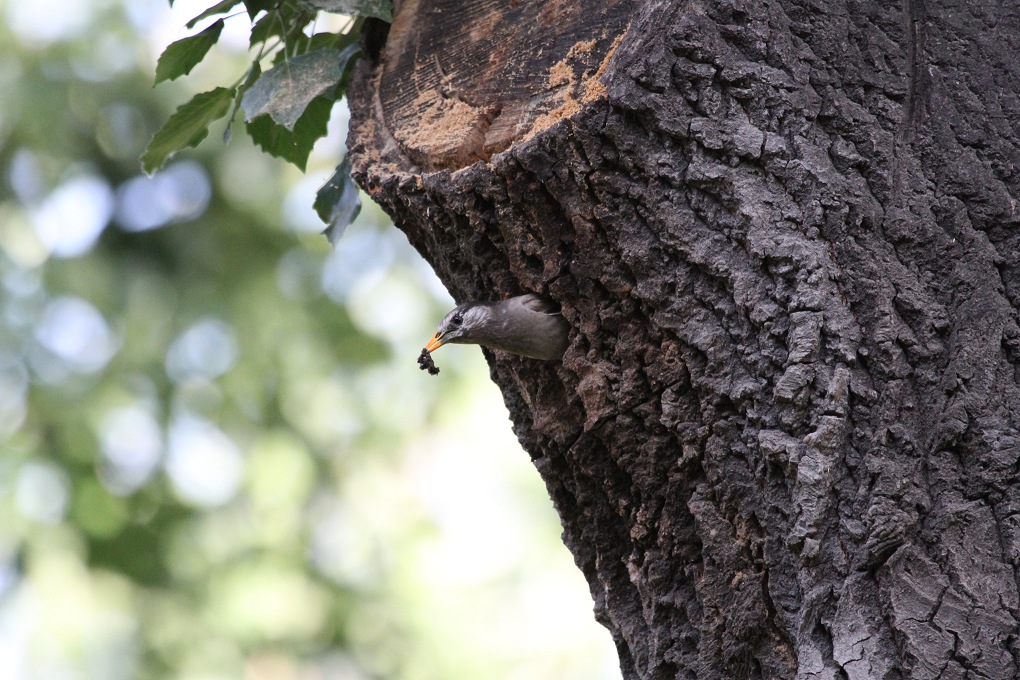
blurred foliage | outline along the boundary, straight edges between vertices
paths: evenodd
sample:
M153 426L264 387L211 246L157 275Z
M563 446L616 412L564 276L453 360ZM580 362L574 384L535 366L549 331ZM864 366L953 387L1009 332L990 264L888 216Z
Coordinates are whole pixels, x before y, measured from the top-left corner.
M177 0L171 16L163 0L0 0L0 363L0 677L7 679L266 678L592 678L615 674L606 651L609 636L592 622L586 587L557 538L558 526L543 489L513 437L479 351L468 347L444 348L437 379L416 370L417 351L451 302L428 269L374 206L368 206L334 252L322 235L311 202L340 156L347 112L341 102L332 109L329 134L310 155L308 178L264 155L241 135L225 148L215 135L150 178L142 175L137 156L174 107L193 93L177 82L151 87L157 56L202 8ZM197 92L246 62L249 23L241 16L239 32L226 20L221 47L191 74Z
M345 97L351 67L362 54L358 40L365 17L392 21L392 0L224 0L204 9L185 25L190 29L212 17L244 8L227 18L245 15L252 21L248 53L253 55L246 74L228 87L220 86L196 95L180 106L155 134L140 157L144 170L150 173L159 169L178 151L198 145L208 135L210 125L227 116L227 140L230 135L229 126L238 110L244 108L247 133L263 150L304 170L315 143L327 133L327 124L334 103ZM334 245L360 212L360 199L346 157L316 196L315 209L326 225L325 232ZM186 76L203 61L224 32L225 19L219 17L197 33L171 42L160 55L155 69L155 83ZM314 32L322 11L337 13L345 21L341 30Z

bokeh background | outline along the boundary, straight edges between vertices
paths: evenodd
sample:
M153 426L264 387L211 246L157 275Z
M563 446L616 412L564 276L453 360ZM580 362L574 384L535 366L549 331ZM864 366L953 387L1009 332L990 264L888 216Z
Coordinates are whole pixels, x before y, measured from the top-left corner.
M138 156L159 124L193 93L229 84L244 73L249 24L244 14L229 20L220 46L184 81L151 87L156 59L165 45L186 35L185 22L212 3L157 0L0 0L0 677L9 680L233 679L606 679L620 677L608 633L593 621L587 587L559 539L560 526L540 480L513 436L505 410L477 347L447 347L435 356L443 372L433 378L417 369L416 355L452 301L429 268L370 201L334 252L310 204L342 154L348 112L340 103L305 175L253 148L239 127L225 146L218 126L197 151L180 154L152 179L140 174Z

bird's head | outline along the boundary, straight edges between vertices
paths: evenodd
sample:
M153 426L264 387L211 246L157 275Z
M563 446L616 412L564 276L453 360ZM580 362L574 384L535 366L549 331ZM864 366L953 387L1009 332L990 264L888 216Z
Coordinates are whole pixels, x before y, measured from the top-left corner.
M473 331L483 326L488 318L489 311L487 305L476 303L465 303L452 310L440 323L437 330L425 348L429 353L446 344L457 343L473 343Z

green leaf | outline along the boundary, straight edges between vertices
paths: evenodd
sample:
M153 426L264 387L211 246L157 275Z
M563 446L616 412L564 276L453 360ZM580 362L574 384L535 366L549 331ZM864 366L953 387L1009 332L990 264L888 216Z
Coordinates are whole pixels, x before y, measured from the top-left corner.
M209 125L226 114L234 95L234 90L220 87L208 92L198 94L178 109L154 136L141 157L143 168L148 175L160 168L173 154L182 149L195 146L207 136Z
M353 66L362 54L360 43L355 40L342 49L340 57L340 67L342 75L337 91L337 100L345 94L349 81Z
M348 154L330 178L317 192L314 207L320 218L329 226L323 232L335 248L346 229L357 217L361 210L360 192L351 175L351 169Z
M224 24L222 19L217 21L201 32L193 36L174 42L167 47L159 58L156 69L155 84L167 80L171 80L189 73L205 56L210 48L217 42Z
M306 11L296 6L287 4L274 8L253 24L249 44L252 48L259 43L268 41L271 37L278 37L284 40L289 49L291 41L286 38L293 34L301 35L301 30L315 18L315 13Z
M280 50L274 57L274 65L282 65L297 55L301 55L324 49L330 49L339 50L346 35L327 32L318 32L309 37L299 32L288 41L286 51Z
M235 6L241 2L241 0L224 0L211 7L189 21L185 26L189 29L193 28L199 22L208 17L229 12Z
M242 102L246 121L251 121L260 116L267 114L277 123L292 131L313 100L324 97L331 101L335 99L336 87L344 72L340 61L342 54L335 49L323 49L293 58L263 74L253 86L243 95Z
M318 32L311 35L308 39L306 52L312 52L324 49L330 49L337 50L341 41L345 36L345 34L339 34L328 32ZM338 58L342 61L342 55Z
M275 36L282 37L286 32L286 25L275 11L266 14L253 24L251 29L249 45L251 47L264 42Z
M278 0L243 0L250 19L254 20L255 16L261 11L270 11L273 6L280 4Z
M302 4L313 9L334 13L358 16L368 16L375 17L387 22L392 22L392 0L297 0Z
M276 124L269 115L260 115L247 123L247 129L253 140L266 152L289 161L303 171L306 165L308 156L317 140L325 135L334 100L320 97L312 100L294 126L293 132L283 125Z
M224 143L228 143L232 137L231 127L237 112L240 107L243 94L257 81L261 74L261 67L256 60L252 65L245 80L238 88L235 94L233 106L231 108L223 135L223 139Z

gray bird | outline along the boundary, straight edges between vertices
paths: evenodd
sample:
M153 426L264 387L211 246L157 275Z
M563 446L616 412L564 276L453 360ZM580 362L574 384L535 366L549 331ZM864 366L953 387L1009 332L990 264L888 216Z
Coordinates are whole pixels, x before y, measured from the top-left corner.
M425 352L432 352L446 343L476 344L537 359L552 361L561 359L568 344L567 338L569 326L553 303L535 294L526 294L501 301L493 302L470 302L459 305L443 319L434 335L425 348Z

